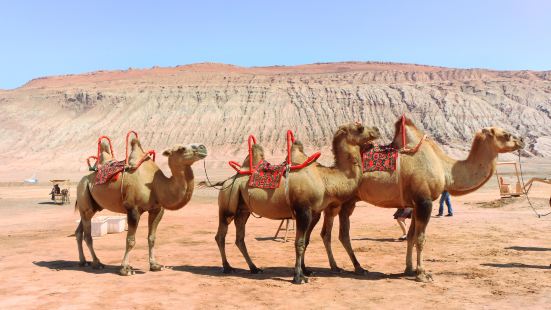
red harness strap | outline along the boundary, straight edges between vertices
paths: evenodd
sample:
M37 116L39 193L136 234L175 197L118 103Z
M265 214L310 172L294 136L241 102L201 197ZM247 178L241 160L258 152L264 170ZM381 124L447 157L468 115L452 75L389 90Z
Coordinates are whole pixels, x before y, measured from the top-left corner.
M303 163L296 165L291 165L291 150L292 144L296 141L293 133L290 129L287 132L287 163L290 167L290 170L296 170L301 169L305 167L315 161L321 156L321 152L317 152L307 158ZM234 161L229 161L228 164L239 174L253 174L256 169L262 162L258 163L256 168L253 166L252 151L252 145L257 143L256 138L251 134L248 139L249 163L249 170L241 170L241 165Z

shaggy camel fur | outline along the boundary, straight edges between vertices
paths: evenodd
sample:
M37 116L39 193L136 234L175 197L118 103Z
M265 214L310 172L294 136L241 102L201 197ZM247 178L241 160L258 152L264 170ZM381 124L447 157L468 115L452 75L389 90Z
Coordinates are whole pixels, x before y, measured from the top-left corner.
M293 283L300 284L308 281L305 275L310 273L304 269L304 261L303 256L309 241L309 233L319 219L322 211L329 205L337 205L349 200L353 197L362 175L361 169L360 146L378 138L380 134L377 128L365 127L359 124L347 124L339 127L333 138L333 150L336 164L330 168L315 164L290 173L287 180L283 177L280 188L269 190L249 187L246 177L240 176L233 180L225 181L224 190L220 191L218 199L219 207L219 225L216 239L222 258L223 270L227 273L233 270L227 260L225 253L225 238L229 224L235 218L236 232L236 244L245 258L252 273L262 272L255 265L248 254L244 240L246 223L252 211L266 218L275 219L296 218L297 223L295 243L296 255L295 273ZM256 161L263 155L254 155ZM285 182L288 182L288 191L285 190Z
M445 190L454 195L462 195L470 193L483 186L494 173L498 154L517 150L524 147L524 142L519 138L498 127L489 127L478 131L475 135L470 152L466 160L455 160L446 155L434 141L427 139L415 154L400 154L399 167L396 171L368 172L364 173L355 198L343 204L325 210L323 227L321 234L332 270L339 271L331 250L331 231L334 217L338 214L340 223L339 238L350 257L358 274L365 272L356 258L351 245L349 232L350 228L350 217L354 209L356 201L365 201L376 206L388 208L397 208L410 207L415 208L407 237L406 275L416 275L416 280L424 282L432 280L432 276L426 272L423 262L423 250L426 238L424 234L432 212L432 203ZM406 122L407 141L411 143L409 147L415 146L425 134L415 127L409 118ZM401 121L395 124L395 136L392 144L397 148L403 147L401 140ZM417 269L413 269L412 255L414 244L417 249Z
M191 165L195 162L206 157L207 151L204 145L192 144L188 145L177 145L164 151L163 155L167 156L172 177L166 177L156 164L150 159L145 160L137 169L126 172L115 181L95 186L96 171L82 178L77 189L77 201L75 206L80 212L81 220L75 232L79 254L80 266L88 265L83 252L82 241L85 240L93 259L92 268L104 268L95 253L91 233L91 219L96 212L106 209L115 212L127 214L128 230L126 241L126 249L120 270L121 275L130 275L135 273L129 263L129 254L135 244L135 234L142 213L148 212L148 223L149 229L148 238L150 271L160 271L163 267L156 262L154 251L157 227L164 213L164 209L177 210L185 206L191 198L194 188L194 178ZM138 140L134 139L131 143L131 152L129 158L129 166L134 166L145 154ZM108 146L102 145L102 158L109 158Z

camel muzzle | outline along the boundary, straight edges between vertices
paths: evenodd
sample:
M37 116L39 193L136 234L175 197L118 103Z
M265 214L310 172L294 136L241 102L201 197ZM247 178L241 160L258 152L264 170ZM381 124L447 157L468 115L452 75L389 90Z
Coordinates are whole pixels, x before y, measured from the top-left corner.
M206 157L207 157L208 154L206 146L201 144L192 144L192 148L196 155L202 159Z

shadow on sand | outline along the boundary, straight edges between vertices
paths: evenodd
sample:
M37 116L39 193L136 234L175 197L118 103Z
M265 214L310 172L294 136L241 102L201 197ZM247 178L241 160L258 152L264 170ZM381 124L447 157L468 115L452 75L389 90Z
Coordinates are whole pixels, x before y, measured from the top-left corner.
M551 269L551 266L547 265L529 265L521 263L505 263L501 264L495 263L485 263L480 265L485 266L499 268L519 268L540 269Z
M399 240L396 238L375 238L365 237L363 238L352 238L352 240L359 241L368 241L385 242L404 242L404 240Z
M55 201L41 201L43 202L38 202L39 205L50 205L57 206L61 206L64 204L53 202Z
M512 247L506 247L505 249L511 250L522 251L551 251L551 248L533 247L514 246L510 246Z
M251 274L249 270L236 268L234 272L226 274L222 272L222 268L217 266L171 266L170 269L178 271L187 272L199 275L204 275L218 277L237 277L258 280L274 280L278 281L289 282L292 280L293 268L289 267L270 267L263 269L263 273ZM343 271L339 273L333 272L329 269L325 268L315 268L308 268L314 272L310 277L314 278L325 277L339 277L363 280L399 279L405 276L402 274L385 274L377 272L370 272L364 275L359 275L349 271Z
M80 271L88 273L99 274L107 274L109 273L118 275L120 266L111 265L107 265L102 269L93 269L90 265L82 267L78 265L80 262L76 261L56 260L54 261L37 261L33 262L34 265L51 269L56 271L67 270ZM139 269L134 269L136 274L143 274L144 272Z

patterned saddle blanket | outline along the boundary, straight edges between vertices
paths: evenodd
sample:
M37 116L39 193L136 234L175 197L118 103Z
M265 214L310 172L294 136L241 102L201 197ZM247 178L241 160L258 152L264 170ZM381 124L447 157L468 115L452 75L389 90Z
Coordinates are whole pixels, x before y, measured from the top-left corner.
M398 154L398 149L390 146L384 146L376 145L368 151L362 153L362 166L363 172L384 171L395 171Z
M110 181L111 179L116 180L118 179L118 174L124 170L125 166L125 161L117 161L113 160L99 166L96 175L95 184L97 185L104 184Z
M262 161L254 172L250 177L249 182L249 186L251 187L267 189L274 189L279 187L282 175L285 173L286 166L285 162L281 164L277 165L272 165L266 161Z

